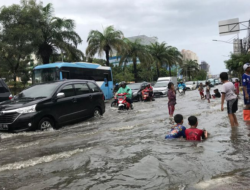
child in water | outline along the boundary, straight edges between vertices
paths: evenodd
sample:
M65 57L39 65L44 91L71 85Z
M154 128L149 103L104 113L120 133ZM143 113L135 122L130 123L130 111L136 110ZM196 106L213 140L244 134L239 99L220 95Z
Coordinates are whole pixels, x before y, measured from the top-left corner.
M185 130L186 140L196 141L200 141L206 139L208 136L208 134L206 130L197 129L198 124L198 120L197 117L193 116L190 116L188 119L190 127L190 128Z
M200 96L202 100L204 97L204 90L203 85L204 84L200 83L198 90L200 92Z
M172 127L170 132L166 135L165 139L179 138L181 137L186 138L185 133L186 128L183 125L183 116L180 114L178 114L174 116L174 120L176 124L176 125Z
M215 89L214 92L213 96L212 94L213 98L221 98L221 94L218 89Z
M169 116L170 124L174 124L174 120L173 116L175 108L176 100L176 95L174 85L171 81L168 85L168 89L169 89L167 93L168 98L168 102Z
M235 88L235 92L238 98L239 98L239 85L240 87L239 81L240 80L236 79L234 84Z
M208 101L209 104L210 102L210 89L209 82L206 82L206 98Z

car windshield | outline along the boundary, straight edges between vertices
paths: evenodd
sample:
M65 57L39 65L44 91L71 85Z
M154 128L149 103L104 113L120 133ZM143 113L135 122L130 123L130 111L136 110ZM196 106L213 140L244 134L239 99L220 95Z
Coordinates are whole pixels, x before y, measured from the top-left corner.
M136 84L129 84L128 87L132 89L130 90L139 90L141 86L141 83L136 83L138 84L134 83Z
M166 82L160 82L158 83L157 83L153 86L156 87L167 87L168 83Z
M193 85L194 82L186 82L186 85Z
M35 99L51 97L53 93L54 93L58 86L58 83L52 83L50 84L36 85L29 88L25 90L18 94L17 99Z

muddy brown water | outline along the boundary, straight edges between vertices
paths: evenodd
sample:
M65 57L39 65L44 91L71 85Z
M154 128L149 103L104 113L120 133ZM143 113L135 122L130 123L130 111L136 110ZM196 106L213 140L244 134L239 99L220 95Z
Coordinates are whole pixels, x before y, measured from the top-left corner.
M250 126L243 122L242 115L243 103L240 99L237 115L240 124L239 128L231 129L226 113L220 111L220 99L212 99L210 105L205 101L200 100L198 91L188 91L185 96L177 96L176 112L184 115L184 126L188 127L187 118L191 115L197 115L199 122L198 128L205 129L211 134L205 142L188 142L183 139L165 140L164 138L171 126L168 122L167 98L157 98L155 102L144 102L134 103L135 110L119 112L114 108L110 108L110 103L106 103L106 112L102 118L92 118L76 124L64 127L59 130L52 130L41 132L26 132L17 134L1 133L0 152L0 189L7 190L11 189L30 190L67 189L79 190L86 189L90 190L107 189L117 190L138 189L162 189L166 190L219 189L250 189L249 183L250 179Z

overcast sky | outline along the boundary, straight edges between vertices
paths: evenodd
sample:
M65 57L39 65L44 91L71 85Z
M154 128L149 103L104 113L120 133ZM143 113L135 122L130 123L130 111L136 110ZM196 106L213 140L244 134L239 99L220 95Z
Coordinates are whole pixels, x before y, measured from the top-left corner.
M217 74L226 70L224 61L233 49L233 45L220 42L213 42L212 39L223 40L228 40L234 36L232 35L220 37L218 33L218 21L234 18L238 18L242 21L250 20L250 14L249 10L250 4L250 0L43 0L44 7L48 3L53 3L56 16L74 19L76 23L76 30L83 40L82 45L78 47L84 52L87 45L86 41L89 31L93 29L100 30L109 25L114 25L116 29L122 30L126 37L139 35L156 36L159 42L165 41L169 45L177 47L179 50L186 49L193 51L198 55L200 61L204 60L210 64L210 70L212 74ZM8 5L21 2L18 0L0 0L0 5ZM247 35L246 31L241 31L240 37L244 37Z

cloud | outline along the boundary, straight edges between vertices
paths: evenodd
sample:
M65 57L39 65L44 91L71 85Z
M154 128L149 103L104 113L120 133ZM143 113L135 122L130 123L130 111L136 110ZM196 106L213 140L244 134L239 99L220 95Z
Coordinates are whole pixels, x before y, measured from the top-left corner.
M56 0L43 0L44 6L48 3L53 3L55 10L55 15L61 17L74 19L76 23L76 30L84 40L80 47L84 52L87 45L86 40L90 30L100 30L109 25L114 25L116 29L122 30L127 37L143 34L150 36L158 36L159 42L163 41L182 50L183 49L189 49L195 52L199 57L200 61L204 60L210 64L211 73L216 74L225 70L224 62L225 58L223 55L227 55L233 50L233 46L229 44L225 44L217 42L212 42L213 39L227 40L233 36L220 37L218 34L218 21L233 18L240 18L241 21L249 20L249 13L250 1L242 0L206 0L208 1L194 0L108 0ZM19 3L19 0L9 0L8 2L1 0L2 4L9 5L13 3ZM245 36L246 32L242 31L241 37Z

